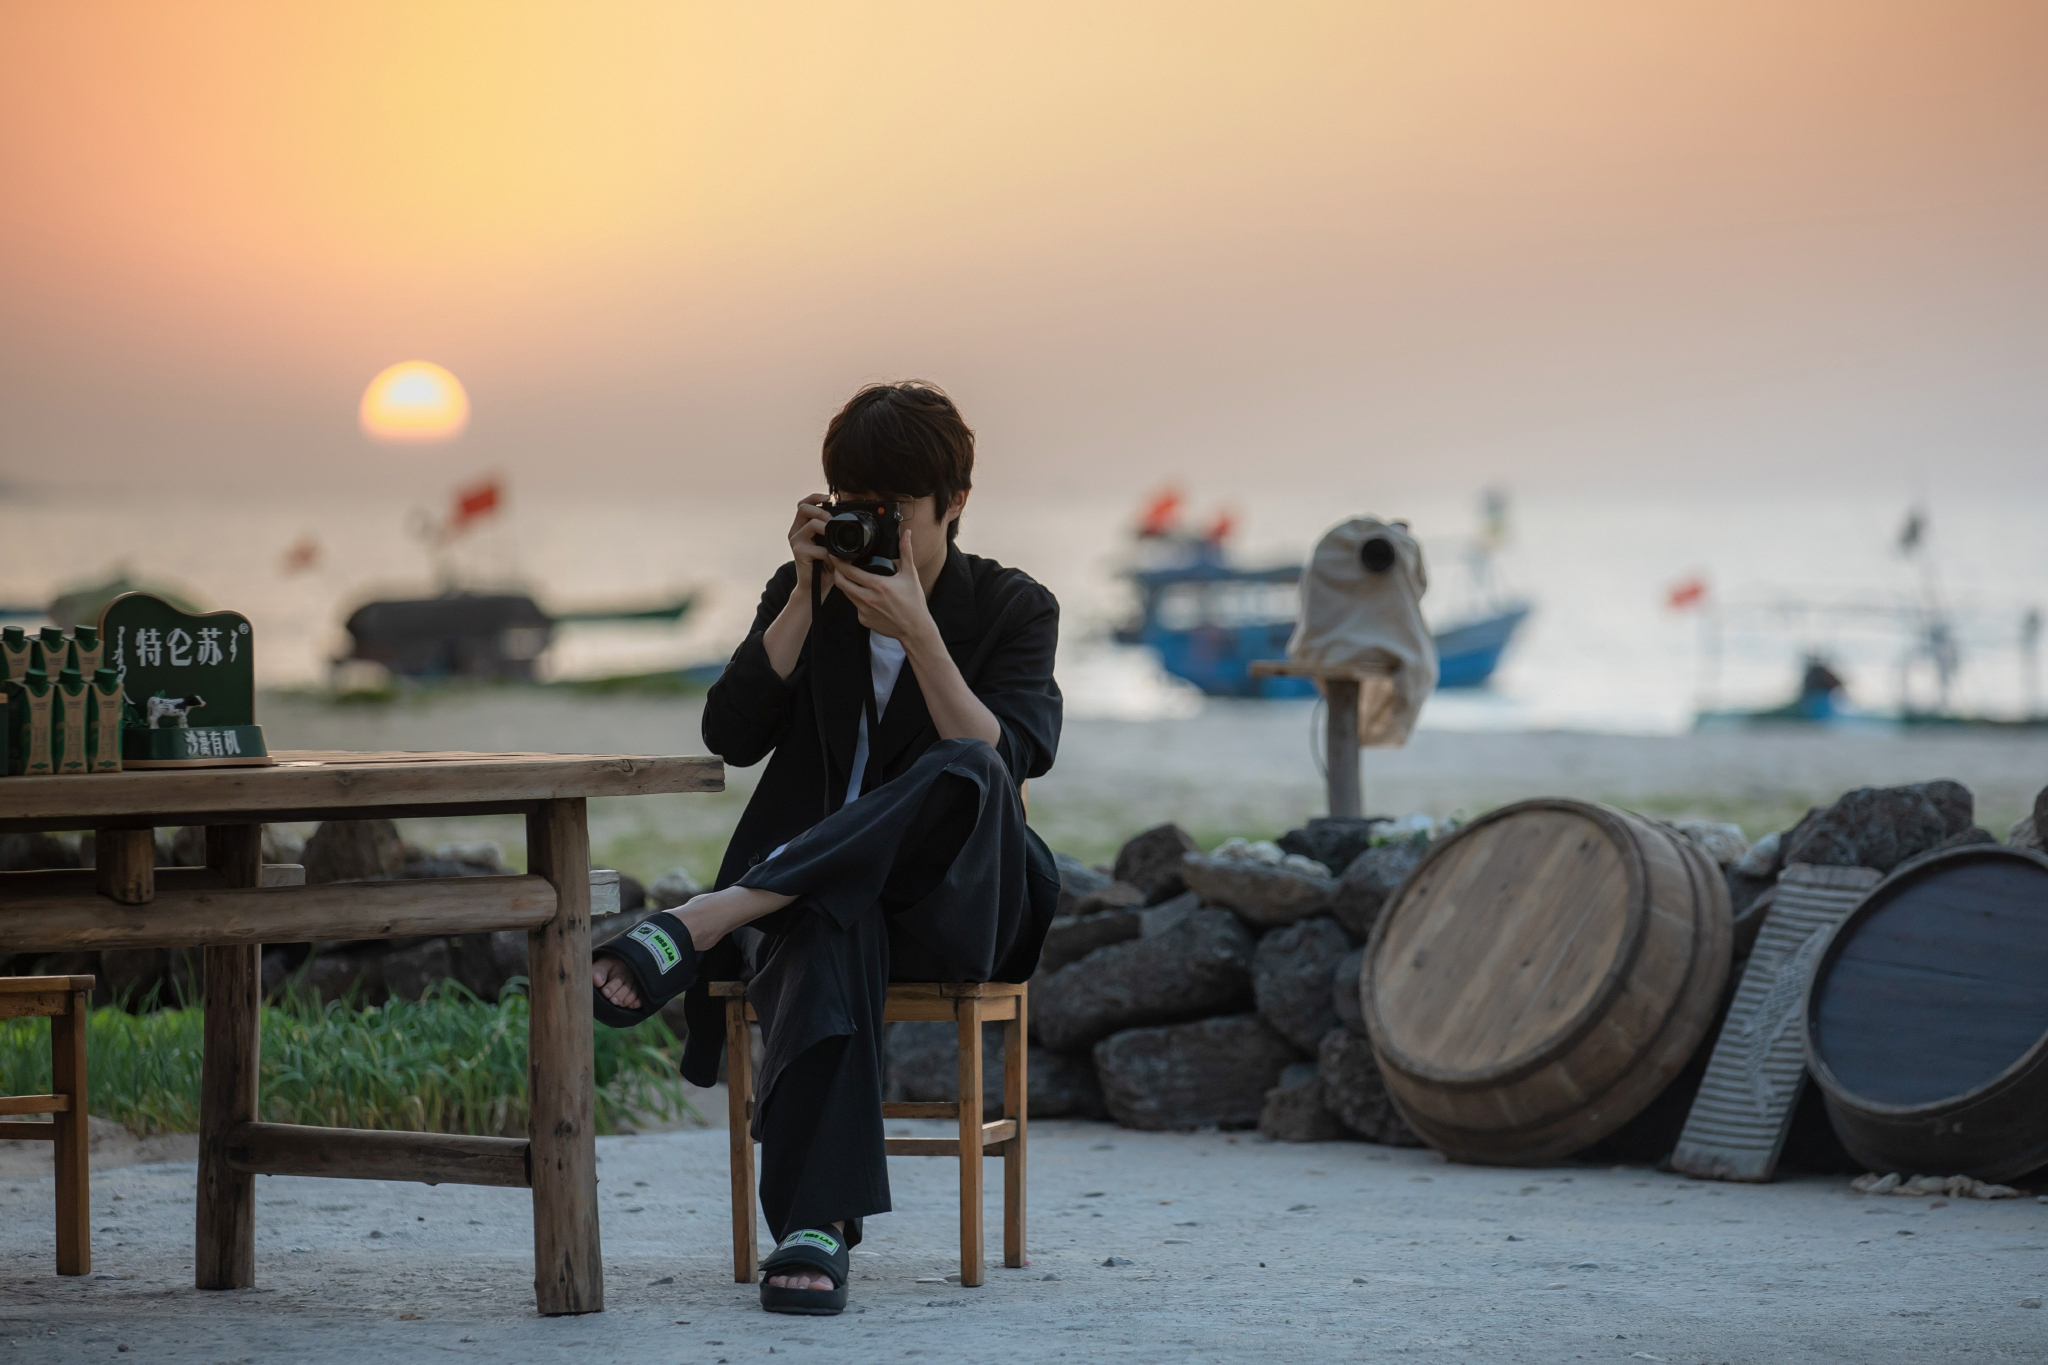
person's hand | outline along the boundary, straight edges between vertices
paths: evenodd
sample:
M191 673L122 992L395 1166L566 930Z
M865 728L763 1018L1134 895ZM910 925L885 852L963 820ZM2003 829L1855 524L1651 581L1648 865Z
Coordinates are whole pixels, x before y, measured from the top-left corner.
M872 574L850 564L836 565L838 588L856 608L860 625L909 646L936 629L917 573L911 529L906 523L900 531L896 574L888 576Z
M637 1011L643 1007L641 998L625 964L615 957L605 956L594 959L592 972L593 984L611 1004L624 1009Z
M808 600L812 573L821 573L821 596L833 588L835 565L818 536L830 518L823 505L830 499L828 494L812 494L799 501L788 539L797 570L796 595Z

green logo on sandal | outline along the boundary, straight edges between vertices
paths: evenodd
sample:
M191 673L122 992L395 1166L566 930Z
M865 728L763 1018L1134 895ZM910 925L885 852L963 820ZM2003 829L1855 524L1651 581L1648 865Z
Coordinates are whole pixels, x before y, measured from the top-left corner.
M800 1244L807 1244L816 1246L831 1254L837 1255L839 1244L829 1233L813 1229L803 1229L792 1233L780 1243L780 1248L784 1249Z
M627 937L643 944L656 957L662 975L681 963L682 957L675 942L665 930L651 924L642 924L629 932Z

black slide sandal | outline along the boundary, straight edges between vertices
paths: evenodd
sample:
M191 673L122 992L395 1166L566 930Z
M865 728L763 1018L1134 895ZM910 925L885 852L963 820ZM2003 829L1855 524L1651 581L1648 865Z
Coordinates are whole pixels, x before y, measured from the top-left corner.
M798 1315L828 1316L841 1314L847 1304L849 1267L848 1248L844 1238L827 1229L800 1229L789 1234L761 1264L760 1301L765 1311ZM805 1270L817 1271L829 1276L834 1286L831 1290L801 1289L772 1286L767 1282L771 1276Z
M623 935L597 948L592 957L612 957L624 963L642 1000L641 1010L627 1010L612 1003L593 985L594 1019L612 1028L628 1028L646 1020L696 982L699 957L690 933L673 914L665 911L649 917Z

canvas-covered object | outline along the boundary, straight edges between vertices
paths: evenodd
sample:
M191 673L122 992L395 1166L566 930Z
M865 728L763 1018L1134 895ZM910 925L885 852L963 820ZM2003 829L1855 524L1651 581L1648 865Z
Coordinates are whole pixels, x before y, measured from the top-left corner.
M1360 688L1359 731L1362 745L1397 747L1405 743L1422 706L1435 687L1439 665L1433 637L1419 609L1428 582L1421 548L1404 524L1361 515L1335 526L1320 539L1300 579L1300 612L1287 651L1293 663L1325 667L1356 667L1368 673Z

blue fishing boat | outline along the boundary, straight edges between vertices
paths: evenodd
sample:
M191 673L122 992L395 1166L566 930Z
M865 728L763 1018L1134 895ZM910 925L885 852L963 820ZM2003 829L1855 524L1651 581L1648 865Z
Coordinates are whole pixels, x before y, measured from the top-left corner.
M1165 669L1212 696L1282 699L1315 696L1313 682L1298 678L1252 678L1249 667L1254 661L1283 659L1295 624L1301 564L1248 568L1229 563L1223 546L1231 528L1226 518L1198 536L1177 530L1179 495L1167 492L1141 514L1137 535L1153 563L1126 572L1139 597L1137 616L1114 634L1119 643L1143 645L1155 651ZM1486 685L1531 608L1527 602L1498 595L1483 548L1476 551L1472 570L1483 595L1476 611L1434 632L1439 659L1439 688L1476 688ZM1490 516L1502 515L1489 503Z

